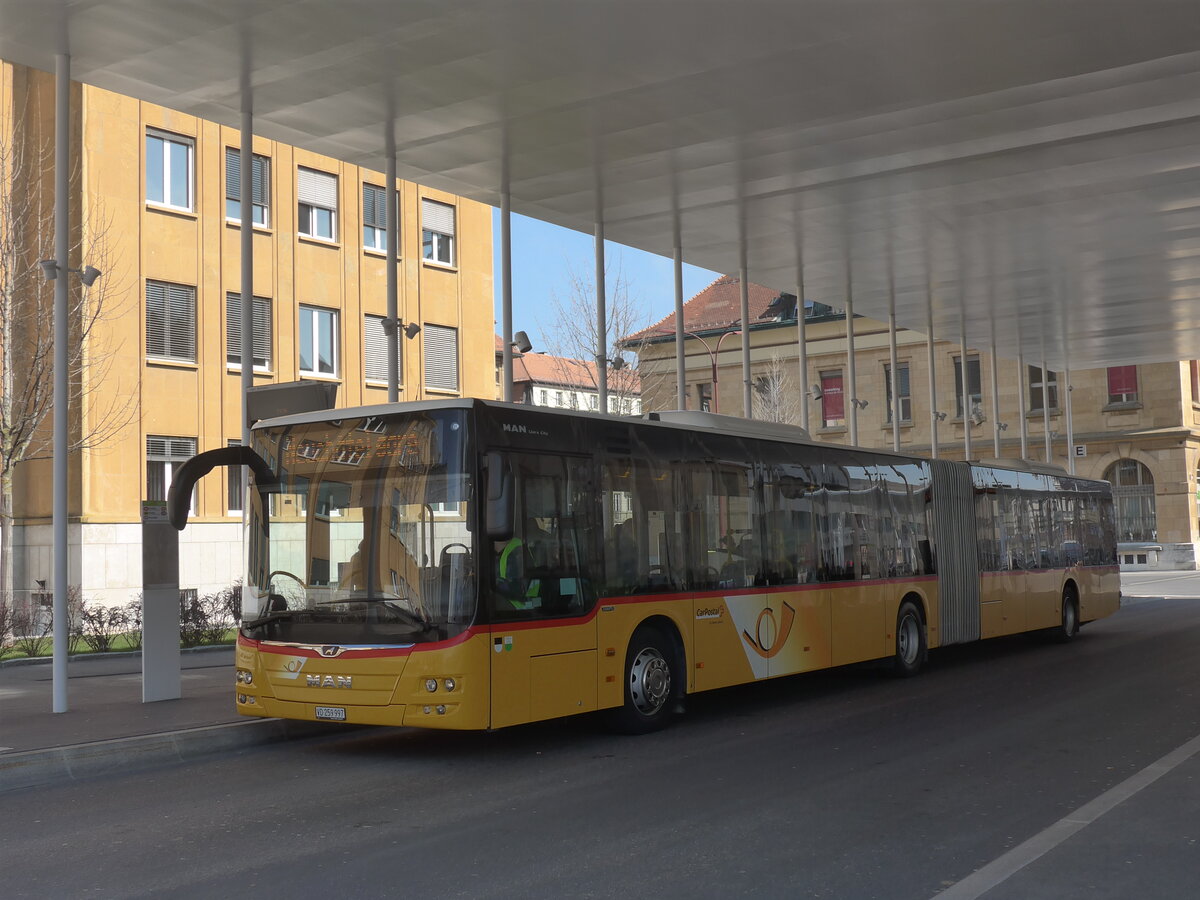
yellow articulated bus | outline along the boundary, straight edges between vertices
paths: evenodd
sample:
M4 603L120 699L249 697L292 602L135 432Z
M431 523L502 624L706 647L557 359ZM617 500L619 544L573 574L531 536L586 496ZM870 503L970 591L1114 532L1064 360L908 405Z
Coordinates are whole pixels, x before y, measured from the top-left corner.
M1038 629L1069 641L1082 623L1109 615L1120 605L1110 485L1031 465L962 463L814 443L802 429L684 411L625 418L473 400L451 400L297 414L258 422L251 446L224 448L196 456L177 473L170 501L171 521L183 528L194 481L216 465L248 465L252 472L246 517L246 572L236 660L236 707L242 715L458 729L489 729L605 709L622 731L641 732L661 727L690 693L868 660L884 660L902 676L918 672L930 648Z

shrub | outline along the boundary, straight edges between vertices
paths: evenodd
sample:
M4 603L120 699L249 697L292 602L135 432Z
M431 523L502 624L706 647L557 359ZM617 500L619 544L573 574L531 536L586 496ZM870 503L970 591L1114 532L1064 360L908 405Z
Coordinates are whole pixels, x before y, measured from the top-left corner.
M126 641L130 650L140 650L142 646L142 596L139 592L133 599L122 608L126 617Z
M215 593L191 598L181 595L180 606L181 646L192 647L220 643L235 623L230 607L232 595L236 587L240 597L240 586L234 586Z
M80 638L92 652L107 652L112 650L115 639L129 628L129 616L126 607L110 607L92 602L82 601L80 611Z
M53 607L32 604L14 608L11 620L13 648L30 657L46 655L51 650L53 635Z

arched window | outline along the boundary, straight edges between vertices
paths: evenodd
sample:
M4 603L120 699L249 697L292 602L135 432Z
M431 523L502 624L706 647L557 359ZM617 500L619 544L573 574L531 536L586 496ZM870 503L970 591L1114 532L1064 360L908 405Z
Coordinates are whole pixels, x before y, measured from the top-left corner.
M1121 459L1107 469L1104 478L1112 483L1118 536L1118 541L1157 541L1157 533L1153 477L1146 466L1134 459Z

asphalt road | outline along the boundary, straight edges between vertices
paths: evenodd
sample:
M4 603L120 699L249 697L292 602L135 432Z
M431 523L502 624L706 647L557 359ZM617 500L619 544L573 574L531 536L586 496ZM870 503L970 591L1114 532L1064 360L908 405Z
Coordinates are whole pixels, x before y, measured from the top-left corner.
M480 734L369 730L243 751L205 761L9 794L3 798L0 892L5 897L630 897L739 897L930 898L944 890L954 897L1192 897L1200 880L1200 744L1200 601L1137 601L1063 647L1029 636L937 651L920 678L896 681L863 666L701 695L673 728L647 737L613 736L590 717Z

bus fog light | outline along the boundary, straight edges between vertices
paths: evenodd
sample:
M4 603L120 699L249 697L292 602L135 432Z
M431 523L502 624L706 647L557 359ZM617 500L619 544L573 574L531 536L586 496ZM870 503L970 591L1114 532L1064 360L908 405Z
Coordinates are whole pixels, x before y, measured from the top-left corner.
M428 678L425 682L425 688L428 692L433 693L437 691L438 687L438 681L434 678Z
M422 708L424 709L423 710L424 714L428 715L432 713L432 707L427 705Z
M247 702L247 696L243 694L238 694L237 699L239 703L244 704Z
M435 708L438 715L444 715L446 711L446 707L443 705L439 705Z
M443 682L444 689L448 692L453 692L457 685L455 678L445 678Z

